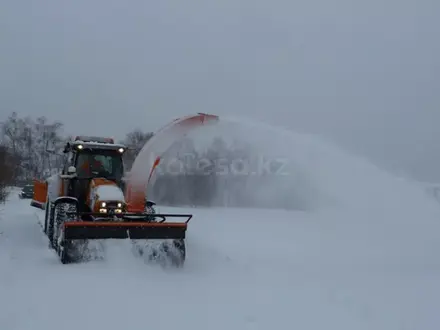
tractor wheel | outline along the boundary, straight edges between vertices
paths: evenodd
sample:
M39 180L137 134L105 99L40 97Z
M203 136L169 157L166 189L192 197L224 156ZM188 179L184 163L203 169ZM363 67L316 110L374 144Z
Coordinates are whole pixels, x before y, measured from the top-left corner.
M53 214L53 210L51 206L53 204L49 201L47 201L45 207L45 213L44 226L43 230L46 235L49 235L49 228L51 225L53 229L53 224L50 224L51 213L52 214ZM53 220L53 217L52 218Z
M62 224L65 222L75 221L77 218L77 204L68 200L61 200L55 203L53 215L53 227L52 244L60 259L63 264L69 263L73 261L73 253L72 249L71 242L64 240L64 233L62 229Z
M47 235L48 222L49 204L49 201L47 201L45 207L45 215L43 228L43 232Z
M151 206L148 202L145 207L144 212L147 214L149 214L146 218L147 221L150 222L154 222L156 221L156 217L154 216L156 213L156 211L153 205L155 204L151 204Z
M151 246L149 242L144 242L144 245L136 243L137 242L133 241L133 253L137 256L144 258L145 261L149 263L154 263L166 268L171 267L176 268L180 268L184 265L186 257L186 250L185 243L184 239L161 242L156 246L154 243Z
M178 240L173 240L171 244L167 244L164 246L167 259L171 266L179 268L183 267L186 257L186 248L185 241L184 239L180 239Z
M53 203L49 202L49 205L46 213L47 219L47 221L45 218L45 232L47 236L49 239L49 246L50 248L54 248L54 246L52 244L53 233L54 227L54 207Z

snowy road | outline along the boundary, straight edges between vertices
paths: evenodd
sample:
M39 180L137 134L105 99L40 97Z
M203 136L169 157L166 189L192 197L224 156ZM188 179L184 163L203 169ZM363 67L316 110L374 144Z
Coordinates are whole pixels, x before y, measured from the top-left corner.
M429 234L423 242L415 235L412 242L406 241L412 234L409 226L378 226L379 220L360 219L354 220L335 213L307 214L298 212L234 210L197 210L188 232L188 260L184 270L166 270L146 264L132 256L124 242L110 242L107 261L76 265L62 265L51 250L38 222L42 215L40 211L29 206L29 201L21 201L14 195L4 208L0 222L0 329L8 330L147 329L284 329L391 330L396 329L435 330L440 322L440 264L437 251L429 251Z

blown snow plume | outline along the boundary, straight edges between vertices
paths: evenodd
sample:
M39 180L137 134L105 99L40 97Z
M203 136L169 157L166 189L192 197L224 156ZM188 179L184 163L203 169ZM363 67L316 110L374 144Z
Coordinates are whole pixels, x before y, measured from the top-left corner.
M201 119L200 114L175 121L158 132L145 146L135 163L132 182L144 182L139 187L147 192L147 196L160 204L179 205L280 208L302 210L318 210L322 208L336 208L341 207L368 210L379 209L402 209L408 202L426 198L422 190L414 183L398 177L394 177L362 158L349 155L339 148L314 136L298 133L247 119L211 116L208 120ZM395 194L396 185L401 188L399 196Z
M301 210L312 210L332 200L319 189L319 184L301 162L301 155L294 156L294 150L290 149L291 143L287 141L285 136L275 127L254 123L248 120L237 120L222 117L215 126L202 127L189 133L183 152L169 151L169 155L174 159L167 164L177 165L179 171L184 170L189 179L178 177L173 180L179 180L179 187L186 187L189 191L193 186L197 191L193 192L193 204L216 206L264 208L277 208ZM197 203L197 197L209 198L207 202ZM177 168L165 167L165 173L170 173ZM167 179L163 178L162 183Z
M362 210L404 210L406 205L419 202L426 204L428 208L433 207L437 212L437 205L428 201L423 191L415 181L394 176L371 163L367 159L349 154L342 149L316 136L299 133L266 124L235 118L221 118L225 126L217 125L229 137L244 141L252 146L252 150L260 158L268 159L275 165L271 171L268 180L258 189L252 189L246 192L252 195L265 198L271 205L280 200L285 200L287 205L291 205L297 208L299 199L300 208L312 209L327 208L326 207ZM282 173L276 163L283 166ZM396 194L396 188L400 193Z

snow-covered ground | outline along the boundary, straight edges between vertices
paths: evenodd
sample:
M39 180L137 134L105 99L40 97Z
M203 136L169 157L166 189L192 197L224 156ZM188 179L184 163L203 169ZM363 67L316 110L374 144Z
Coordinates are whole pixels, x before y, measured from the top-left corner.
M268 146L268 150L289 151L292 168L305 180L283 178L284 188L292 186L314 207L307 211L247 209L177 209L159 208L163 212L190 212L195 215L189 226L187 239L188 259L184 269L165 269L145 263L131 253L129 241L108 241L105 260L82 264L62 265L53 251L48 248L48 241L41 229L42 211L29 207L29 200L20 200L14 192L0 214L0 330L152 329L157 330L295 329L309 330L438 330L440 322L440 205L426 193L419 183L393 177L361 159L347 156L333 148L303 137L285 134ZM279 189L279 180L262 188L263 197L276 199L290 190ZM256 135L261 137L260 146L276 133Z
M438 233L440 217L433 222L423 217L409 219L385 218L379 213L375 216L340 212L306 213L286 211L203 209L194 210L195 217L189 228L187 265L184 269L174 270L148 265L131 255L125 242L111 242L107 260L75 265L62 265L48 245L39 223L43 213L29 206L29 200L20 200L14 193L3 210L0 222L0 329L10 330L93 329L241 329L349 329L390 330L394 329L435 330L440 323L440 263L438 255Z

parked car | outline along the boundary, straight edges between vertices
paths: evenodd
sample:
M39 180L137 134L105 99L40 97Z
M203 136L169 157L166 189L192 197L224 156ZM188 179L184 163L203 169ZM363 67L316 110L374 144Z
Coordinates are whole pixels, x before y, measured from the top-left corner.
M23 199L32 199L33 197L33 185L28 184L23 187L19 195L20 198Z

